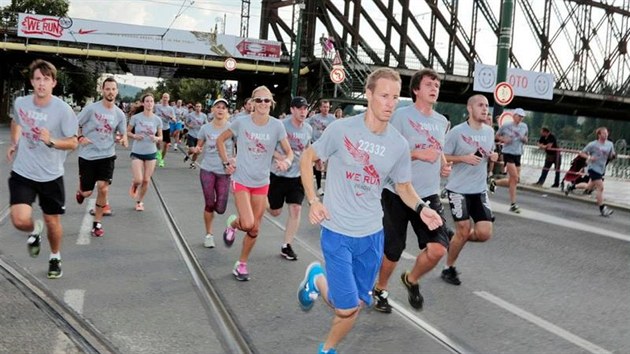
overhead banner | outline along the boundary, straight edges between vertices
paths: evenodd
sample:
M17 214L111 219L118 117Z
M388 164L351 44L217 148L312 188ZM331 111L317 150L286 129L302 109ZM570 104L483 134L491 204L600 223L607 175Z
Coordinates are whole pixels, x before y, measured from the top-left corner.
M216 33L181 30L108 22L88 20L76 18L49 16L19 13L18 36L22 37L113 46L184 53L276 62L280 61L281 51L281 42L249 38L244 38Z
M555 79L553 74L525 70L512 68L508 68L507 77L506 81L512 86L515 96L527 97L540 99L553 100L553 91L555 84ZM486 92L492 93L495 89L497 73L497 66L476 63L474 71L474 82L473 91Z

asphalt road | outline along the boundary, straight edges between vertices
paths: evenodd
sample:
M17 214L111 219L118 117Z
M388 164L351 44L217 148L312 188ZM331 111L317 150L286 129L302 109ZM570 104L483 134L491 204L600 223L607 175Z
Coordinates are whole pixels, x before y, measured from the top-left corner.
M494 238L485 244L467 244L457 264L463 284L458 287L441 282L437 268L420 281L426 305L423 311L416 312L407 304L405 291L398 281L399 272L411 267L418 249L408 249L392 279L390 292L396 311L389 315L367 310L362 313L355 328L338 349L341 353L441 353L450 351L435 338L444 339L466 353L590 353L627 352L630 347L630 269L629 265L630 213L619 210L610 218L599 217L595 206L567 199L520 191L519 200L523 213L519 215L508 213L507 190L501 189L491 197L496 215ZM58 298L66 302L103 333L124 353L224 353L214 325L203 308L183 260L179 254L152 186L145 202L146 212L136 213L127 192L130 180L128 152L120 150L110 201L116 215L104 219L106 235L98 239L87 236L91 219L87 213L90 200L78 206L73 197L77 182L76 153L69 154L66 175L67 214L62 218L65 231L62 253L64 277L58 280L46 280L48 248L45 241L40 258L33 259L27 255L24 235L14 229L6 219L0 224L0 253L40 280ZM333 314L320 302L308 313L302 313L295 299L295 291L308 263L321 258L318 227L309 224L304 216L294 248L300 259L294 263L279 256L285 214L276 219L266 216L259 239L249 262L250 282L236 282L230 272L240 252L241 233L233 247L227 249L220 240L225 220L234 207L231 199L227 214L215 218L216 249L203 249L203 201L197 170L190 170L181 160L181 155L171 152L167 158L167 167L156 172L155 180L180 228L210 279L248 339L260 353L313 353L326 335ZM6 347L22 348L24 337L13 334L15 341L3 337ZM50 353L59 347L59 337L47 335L45 340ZM8 204L7 184L0 184L0 210ZM41 314L31 310L27 315L32 323L42 323ZM0 177L6 181L10 169L3 162ZM6 334L10 322L1 321L1 330ZM33 326L33 336L42 331ZM408 245L417 244L410 237Z

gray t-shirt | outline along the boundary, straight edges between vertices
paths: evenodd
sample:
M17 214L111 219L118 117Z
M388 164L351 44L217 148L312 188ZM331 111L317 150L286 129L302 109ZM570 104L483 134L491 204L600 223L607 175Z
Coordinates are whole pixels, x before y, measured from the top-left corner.
M328 161L324 203L332 219L321 222L323 226L335 232L352 237L363 237L377 232L383 228L382 220L383 212L380 200L382 190L387 180L391 179L393 183L411 182L411 162L409 145L400 133L389 124L382 134L374 134L366 127L363 114L335 121L331 125L313 145L316 154L320 159Z
M312 126L313 130L313 142L317 141L321 136L324 131L331 123L335 121L334 114L329 114L324 116L320 113L321 114L316 114L306 120L306 122Z
M272 163L272 171L275 175L284 177L293 178L300 176L300 159L303 152L310 144L312 137L312 127L304 122L300 127L295 127L291 119L284 119L282 122L286 130L289 143L294 154L294 158L291 167L286 171L280 171L276 169ZM284 154L282 147L278 144L276 148L280 153Z
M162 129L165 130L170 129L169 122L176 122L172 119L175 117L175 110L172 106L168 105L162 105L161 102L157 102L154 107L155 114L161 119L162 123Z
M111 157L115 155L115 138L116 132L125 135L127 122L125 115L115 104L111 109L105 108L102 101L98 101L85 107L78 116L78 123L81 128L81 134L91 141L91 144L79 145L78 156L87 160L96 160Z
M502 153L516 155L523 155L523 148L524 142L520 139L528 135L528 127L526 123L522 122L518 124L514 124L514 122L510 122L505 124L500 127L497 133L499 136L506 137L506 136L511 138L511 142L503 144Z
M599 143L598 139L587 144L582 151L591 155L594 159L588 162L588 169L603 175L605 172L606 164L609 158L614 155L614 146L611 141L607 140L603 143Z
M204 142L203 155L200 167L204 170L219 174L226 174L216 146L216 140L219 135L230 127L230 123L228 121L222 128L217 128L211 123L204 124L201 128L198 135L198 139ZM225 140L225 145L228 156L229 157L233 156L234 144L233 139Z
M158 151L155 143L152 138L152 137L157 135L158 129L162 129L162 122L160 118L153 114L149 117L145 116L144 113L138 113L130 118L129 126L133 127L136 135L140 135L144 138L140 140L133 140L131 152L136 154L143 155L152 154Z
M236 170L233 175L232 180L245 186L253 188L262 187L269 184L270 167L273 158L273 154L276 144L287 137L286 131L280 120L270 116L268 122L263 126L256 125L253 121L251 115L236 119L229 128L237 139L237 154L238 162Z
M434 111L428 116L420 112L413 104L396 110L390 121L390 122L405 138L409 144L411 151L418 149L421 150L432 148L442 153L448 122L445 117ZM412 183L419 196L423 198L439 193L441 176L440 175L442 158L440 157L434 162L427 162L419 160L412 160ZM392 184L385 187L395 192Z
M186 116L186 120L185 121L188 128L188 135L194 138L198 138L198 134L200 129L204 124L208 122L206 114L202 113L197 114L196 112L192 112Z
M482 161L478 164L474 166L463 162L454 164L446 185L446 189L450 191L462 194L477 194L486 192L487 188L487 168L489 157L493 152L495 147L494 138L494 131L490 126L483 124L479 130L473 129L466 121L452 128L446 135L446 142L444 148L444 154L458 156L473 154L477 151L482 155Z
M46 182L54 180L64 175L64 163L67 155L66 151L48 147L40 138L40 128L48 129L52 140L70 137L77 134L78 124L75 114L69 105L58 98L53 96L50 102L45 107L39 107L34 104L32 95L16 98L14 105L14 122L21 127L21 135L18 141L18 146L11 170L23 177L39 182Z

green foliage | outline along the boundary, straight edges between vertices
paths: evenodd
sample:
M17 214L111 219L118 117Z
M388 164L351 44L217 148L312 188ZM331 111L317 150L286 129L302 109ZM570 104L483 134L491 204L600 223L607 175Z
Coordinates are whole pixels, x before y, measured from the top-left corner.
M161 81L155 89L154 94L156 101L160 100L163 93L166 92L170 93L171 101L175 101L179 99L183 100L184 104L189 103L201 102L204 106L208 97L218 98L220 90L220 81L203 79L182 78L184 79L169 79Z
M12 0L10 5L5 6L1 11L14 12L16 17L18 12L56 16L66 16L68 12L70 3L69 0Z

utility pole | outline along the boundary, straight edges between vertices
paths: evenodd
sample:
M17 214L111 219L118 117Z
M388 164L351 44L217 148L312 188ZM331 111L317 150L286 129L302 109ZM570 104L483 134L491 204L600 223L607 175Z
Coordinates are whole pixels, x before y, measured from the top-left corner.
M514 0L503 0L501 8L501 17L499 31L499 38L497 46L497 60L496 58L497 67L496 84L506 81L507 77L507 72L509 61L509 54L511 49L512 33L512 21L514 13ZM495 117L502 114L504 107L495 103L493 113Z
M297 23L296 46L293 54L293 66L291 72L291 94L294 98L297 94L297 89L299 77L299 73L301 60L301 52L302 30L302 13L306 6L305 5L303 0L299 0L297 3L298 9Z

